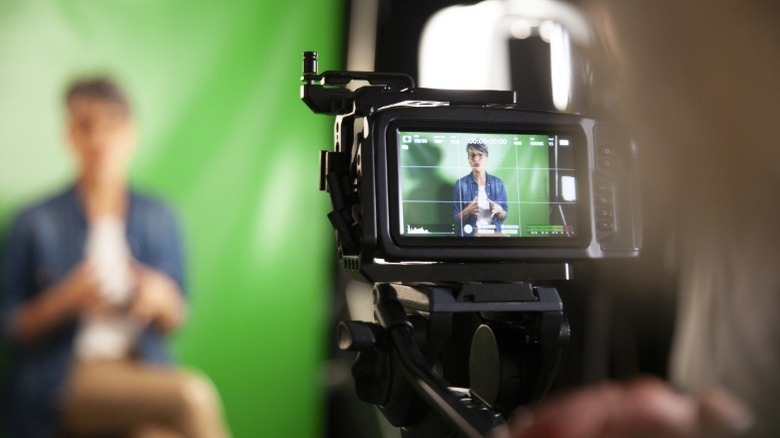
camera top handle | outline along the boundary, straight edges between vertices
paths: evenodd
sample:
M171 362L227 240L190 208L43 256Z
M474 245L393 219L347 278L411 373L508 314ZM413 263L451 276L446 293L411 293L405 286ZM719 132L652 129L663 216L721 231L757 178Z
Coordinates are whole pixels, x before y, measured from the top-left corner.
M484 106L486 102L495 105L516 105L517 99L515 91L477 90L448 90L416 88L414 80L410 75L395 73L362 72L346 71L327 71L321 74L317 74L317 52L308 51L303 53L303 70L301 92L301 98L314 113L337 115L350 113L354 110L357 115L367 115L378 108L406 101L442 102L451 105L477 105ZM364 81L368 84L356 84L356 88L350 90L349 85L354 81Z

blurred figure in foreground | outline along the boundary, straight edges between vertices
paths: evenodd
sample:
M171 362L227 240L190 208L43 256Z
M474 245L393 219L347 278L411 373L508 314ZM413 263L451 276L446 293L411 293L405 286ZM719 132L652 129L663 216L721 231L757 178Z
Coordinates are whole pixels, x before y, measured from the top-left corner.
M676 389L657 380L643 380L625 385L609 383L566 394L517 420L512 436L525 438L655 437L707 437L734 434L755 437L780 437L780 323L780 272L777 255L780 251L780 122L780 87L776 84L780 66L780 28L776 24L780 6L777 2L727 1L648 2L636 0L590 0L585 2L595 23L615 55L620 113L631 127L642 152L646 221L664 221L667 236L654 236L673 242L671 254L679 276L678 313L670 373ZM661 266L647 266L647 272L635 282L651 281Z
M211 383L201 375L164 366L169 360L163 337L184 323L183 266L178 227L172 213L160 202L130 190L126 174L136 137L130 105L123 91L109 79L99 78L74 83L66 93L67 135L78 165L76 182L68 189L21 212L12 225L3 262L1 313L4 339L9 345L9 367L3 403L3 421L10 436L145 436L218 437L226 435L219 399Z

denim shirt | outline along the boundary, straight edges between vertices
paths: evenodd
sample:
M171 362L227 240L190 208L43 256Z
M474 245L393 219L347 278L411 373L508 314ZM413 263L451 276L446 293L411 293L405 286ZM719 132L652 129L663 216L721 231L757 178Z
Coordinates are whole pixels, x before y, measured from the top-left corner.
M53 436L56 431L64 385L73 359L73 343L79 321L75 318L62 324L42 338L30 343L21 342L14 331L13 317L15 310L67 276L83 259L88 225L83 205L75 188L71 187L64 192L24 210L16 217L7 236L0 290L0 316L2 336L8 348L8 369L5 378L2 402L3 420L9 436L39 437ZM178 227L172 212L158 201L130 191L126 221L126 236L132 256L138 261L164 273L174 280L183 292L183 261ZM164 364L169 360L162 334L155 328L149 327L141 333L134 352L140 360Z
M471 173L455 181L453 193L453 218L455 225L455 231L458 236L473 236L476 230L477 217L474 214L467 218L458 218L458 214L472 202L478 195L479 187L472 173ZM487 196L491 201L496 202L506 211L508 212L507 196L504 184L501 179L486 173L486 182L485 189ZM500 232L502 222L497 216L493 216L492 220L496 232ZM470 224L470 228L465 226Z

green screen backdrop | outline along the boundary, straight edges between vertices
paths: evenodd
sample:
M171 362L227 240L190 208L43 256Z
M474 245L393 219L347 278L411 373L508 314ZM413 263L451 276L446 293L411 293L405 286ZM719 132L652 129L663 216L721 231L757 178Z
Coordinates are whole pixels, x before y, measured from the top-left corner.
M327 300L329 293L329 259L333 244L326 218L327 196L317 191L318 150L327 147L332 138L330 118L313 115L298 98L302 50L320 50L323 70L339 68L343 8L339 0L253 1L220 2L187 0L7 0L0 2L0 233L21 206L63 187L72 179L72 164L63 135L61 98L65 84L78 75L107 72L126 86L133 101L141 135L130 175L135 187L165 198L177 212L185 235L190 303L189 324L172 339L173 352L182 364L206 372L220 390L230 427L236 437L319 436L322 425L321 361L325 353Z

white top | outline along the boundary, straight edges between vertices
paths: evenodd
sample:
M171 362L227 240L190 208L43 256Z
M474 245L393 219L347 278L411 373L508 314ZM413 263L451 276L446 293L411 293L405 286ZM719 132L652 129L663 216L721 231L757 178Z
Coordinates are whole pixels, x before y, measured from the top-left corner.
M108 303L120 309L130 304L135 281L131 267L131 254L125 236L125 224L120 218L105 217L90 225L85 248L86 259L95 269L101 293ZM110 315L84 315L75 341L76 357L80 359L116 359L128 356L141 328L121 311Z
M493 226L490 203L487 196L485 186L480 184L478 187L478 206L477 229L488 228L492 228Z

